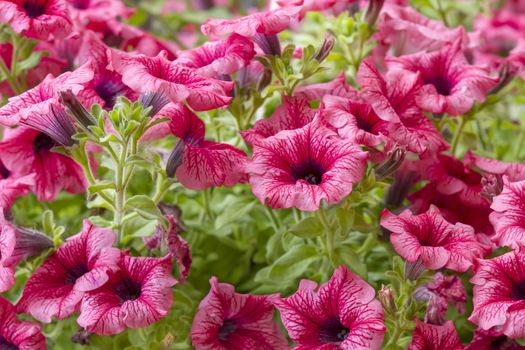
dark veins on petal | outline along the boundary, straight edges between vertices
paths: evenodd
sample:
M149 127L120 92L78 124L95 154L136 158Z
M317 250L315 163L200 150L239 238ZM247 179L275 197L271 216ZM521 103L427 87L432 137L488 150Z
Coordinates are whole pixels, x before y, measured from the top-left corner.
M229 319L225 320L219 331L219 333L218 338L222 341L227 341L230 334L234 332L236 328L236 323L232 320L227 320Z
M321 327L319 334L319 338L321 342L328 343L340 343L344 341L347 337L349 333L349 329L342 324L336 317L332 317L325 322Z
M9 342L2 336L0 336L0 350L18 350L19 348L19 347Z
M64 281L67 284L75 284L76 280L81 277L90 270L88 268L85 264L82 263L68 270L66 275Z
M312 185L319 185L322 181L322 179L324 172L321 166L314 162L310 161L305 161L292 167L291 172L292 177L294 181L298 181L298 180L302 179L306 181Z
M41 153L49 151L58 144L51 138L45 134L41 133L34 139L33 144L33 148L34 152L38 154Z
M29 17L34 19L44 14L46 9L47 1L45 0L27 0L23 2L22 6L26 12L28 16Z

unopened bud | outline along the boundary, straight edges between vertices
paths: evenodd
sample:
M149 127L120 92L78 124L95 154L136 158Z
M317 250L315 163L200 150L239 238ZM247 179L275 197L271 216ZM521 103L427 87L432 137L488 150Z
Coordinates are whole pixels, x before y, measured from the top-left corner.
M490 200L494 197L498 195L502 192L504 184L503 180L501 175L486 174L481 180L482 189L480 193L482 195Z
M366 10L365 17L366 22L368 23L369 27L373 27L375 24L378 18L384 4L385 0L369 0L368 6Z
M167 105L170 101L166 94L162 92L148 92L140 96L139 101L145 109L151 106L151 109L148 114L148 117L152 117L156 115L163 107Z
M405 265L405 278L413 281L417 280L420 275L426 270L426 268L422 263L422 259L420 258L415 262L409 262L407 261Z
M391 287L382 285L381 289L379 292L379 298L385 312L390 314L392 315L396 313L397 309L395 303L394 297L394 293Z
M279 40L276 34L272 34L274 35L258 33L253 37L254 42L260 47L265 54L270 54L276 56L281 56L281 48Z
M71 337L71 341L74 343L86 346L90 344L90 337L92 333L82 328L81 328Z
M174 177L177 169L182 163L185 147L185 143L183 140L179 140L179 141L174 148L168 159L166 167L166 173L168 177Z
M61 91L60 93L62 105L66 106L71 116L77 121L80 126L86 130L89 130L89 126L97 125L97 121L93 115L86 110L86 109L71 90Z
M40 116L40 118L28 118L22 121L21 124L28 126L45 134L58 143L64 146L73 146L76 142L72 137L76 132L74 125L62 106L57 104L58 105L51 105L49 112L45 115Z
M375 169L376 178L381 179L385 178L393 174L402 164L404 160L406 153L406 149L398 147L391 152L386 160Z
M496 86L489 90L488 95L494 95L501 91L505 87L513 80L516 75L518 70L515 65L506 61L500 68L498 75L498 82Z
M318 51L315 55L314 57L317 61L321 62L324 61L329 54L333 48L335 44L335 39L332 34L327 34L321 46Z

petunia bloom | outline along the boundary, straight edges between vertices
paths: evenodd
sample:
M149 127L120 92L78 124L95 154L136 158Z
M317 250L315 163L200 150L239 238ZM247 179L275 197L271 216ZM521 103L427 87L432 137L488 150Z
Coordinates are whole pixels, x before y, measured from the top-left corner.
M180 182L185 186L192 189L202 189L214 186L232 186L244 180L245 176L244 169L248 159L244 152L227 144L205 140L205 125L189 108L182 104L170 104L161 111L162 115L170 118L170 128L172 133L180 139L173 151L167 165L167 172L169 176L175 175Z
M17 305L18 310L30 314L42 322L51 322L53 317L64 319L79 310L80 303L86 292L94 290L105 284L109 279L109 273L118 269L118 263L121 252L116 248L111 248L117 238L112 230L96 227L85 219L81 233L70 238L51 255L44 262L32 275L25 285L22 297Z
M122 75L123 82L138 93L148 93L162 91L174 102L181 102L185 101L194 109L198 111L204 111L226 106L231 100L229 94L233 86L233 82L221 81L199 75L195 69L180 66L176 63L168 60L164 51L160 53L155 57L149 57L142 55L134 55L118 52L112 49L110 60L113 69Z
M445 267L458 272L464 272L472 266L476 258L481 258L483 250L476 238L473 227L458 223L454 225L445 220L437 207L431 205L428 211L419 215L414 215L407 209L397 216L385 209L381 216L381 226L392 232L390 238L393 246L397 253L410 262L416 262L420 257L423 263L428 269L435 270Z
M497 325L503 334L511 338L523 338L525 334L525 320L522 315L525 311L523 300L525 299L524 283L525 277L525 253L521 247L516 250L494 258L480 261L476 273L469 281L474 284L473 295L474 308L469 320L486 331Z
M162 258L132 257L123 254L118 265L120 270L111 274L109 281L102 287L87 293L82 300L81 313L77 321L79 325L90 332L102 335L119 334L127 328L140 328L148 326L166 316L171 308L173 301L173 295L172 286L176 284L176 280L171 275L171 256L168 255Z
M464 347L460 340L456 330L452 321L448 321L443 325L435 325L429 324L416 320L416 328L413 334L412 341L407 350L462 350Z
M14 349L25 350L46 350L46 341L39 325L35 323L26 321L19 321L16 316L16 312L14 306L8 301L1 297L0 298L0 348L8 350Z
M81 25L87 25L90 21L97 22L101 22L118 19L119 18L126 18L135 12L131 9L126 7L124 3L120 0L67 0L69 12L73 20Z
M232 74L238 71L249 64L255 54L253 43L245 37L234 33L226 39L213 42L208 42L201 46L191 50L181 52L175 62L182 66L195 69L202 76L219 79Z
M465 155L464 160L465 164L471 167L477 168L483 172L489 174L500 176L506 175L511 183L513 182L525 180L525 164L516 162L512 163L509 163L494 159L485 158L474 154L470 149Z
M357 92L354 88L350 86L346 80L345 73L341 72L336 78L328 82L322 83L312 84L300 86L295 90L295 96L300 97L304 97L309 100L322 100L326 96L334 96L345 97L349 98L355 96Z
M504 183L503 190L498 196L494 197L491 207L494 211L490 215L490 220L495 229L496 234L493 238L497 245L510 247L516 249L521 244L525 244L525 229L524 225L525 215L525 180L514 182L510 182L507 177L503 178Z
M461 40L457 40L454 44L446 46L439 51L428 53L418 53L411 55L385 59L390 69L401 69L413 72L419 72L424 85L419 89L416 99L417 105L426 111L434 113L446 113L453 116L460 115L470 110L475 101L484 101L488 91L496 85L497 81L489 76L486 70L468 63L461 49Z
M18 95L10 98L8 103L0 108L0 124L6 126L12 126L31 118L37 120L30 123L36 124L41 116L48 115L51 111L51 105L59 106L59 91L72 90L73 93L78 93L93 76L92 72L85 65L72 72L67 72L54 79L50 74L37 86Z
M520 344L504 335L502 332L497 329L497 327L493 327L492 329L486 330L479 328L474 331L474 335L470 343L466 346L465 350L525 350L525 346L520 345Z
M371 104L378 117L389 122L389 130L388 137L393 140L399 145L407 147L407 150L419 154L427 152L433 153L448 148L448 145L437 131L430 119L426 117L416 103L416 97L421 86L419 74L397 70L390 71L384 76L380 74L370 59L366 59L360 65L357 78L363 89L363 94L367 102Z
M72 159L64 155L52 151L52 148L59 145L56 141L52 139L46 134L24 127L19 127L15 129L8 129L4 130L4 138L0 143L0 159L8 170L15 175L19 177L34 174L34 185L32 189L37 196L39 200L50 201L55 199L62 188L71 193L83 193L87 187L87 182L81 166Z
M13 202L17 197L27 195L30 189L34 184L34 175L31 174L29 175L18 177L13 175L5 166L0 159L0 209L5 209L10 207Z
M0 3L0 23L9 23L14 31L28 37L36 39L48 40L50 36L57 39L63 39L71 33L72 25L67 13L65 0L2 0Z
M283 130L293 130L301 128L313 121L317 112L310 107L307 99L303 97L283 97L283 102L273 113L269 118L257 121L250 130L242 131L241 134L248 143L253 144L260 140L274 135Z
M352 349L380 349L385 332L385 326L383 316L383 309L379 300L375 299L375 290L363 280L341 265L334 273L331 279L319 287L315 282L308 280L302 280L296 293L277 302L276 306L281 314L281 318L290 338L298 345L294 348L298 350L317 349Z
M210 282L211 288L208 294L201 302L194 318L190 334L194 345L197 350L225 350L233 348L238 349L281 350L289 349L288 344L273 317L274 313L274 303L278 297L274 295L262 295L240 294L235 292L234 286L224 283L219 283L216 277L211 277Z
M247 168L253 193L262 203L266 203L273 208L289 208L293 207L307 211L317 210L324 199L328 204L337 203L350 193L354 184L360 181L363 175L368 154L362 151L359 146L348 140L343 140L334 132L314 121L299 129L282 131L273 136L260 141L254 146L252 159Z

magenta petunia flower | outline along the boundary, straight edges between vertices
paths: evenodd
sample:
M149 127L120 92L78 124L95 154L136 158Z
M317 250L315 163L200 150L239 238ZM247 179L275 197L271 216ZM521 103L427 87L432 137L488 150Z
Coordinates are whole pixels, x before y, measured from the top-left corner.
M260 12L256 12L247 16L234 19L208 19L201 29L204 35L217 37L232 33L236 33L243 36L252 38L258 34L275 35L286 29L289 25L298 21L302 6L293 6L295 7L280 8L273 10Z
M15 129L8 129L4 130L4 138L0 143L0 159L8 170L18 178L28 175L34 174L34 183L33 190L39 200L47 201L51 201L55 199L62 188L71 193L83 193L87 187L87 182L81 166L72 159L64 155L52 151L52 148L59 145L57 142L45 134L25 127L19 127Z
M65 0L2 0L0 3L0 23L9 23L14 31L28 37L37 39L46 40L51 36L57 39L61 39L71 34L72 25L67 13Z
M7 350L12 350L16 349L23 350L46 350L46 341L39 325L35 323L26 321L20 321L17 319L15 309L12 304L0 296L0 348Z
M199 75L195 69L180 66L176 63L168 60L165 52L161 52L155 57L149 57L141 55L122 53L112 49L110 58L113 69L122 75L122 81L138 93L148 93L162 91L174 102L186 101L192 108L198 111L204 111L226 106L231 100L229 94L233 86L233 82L221 81Z
M351 193L353 184L359 182L363 175L368 154L362 151L359 146L347 140L343 140L334 132L315 121L299 129L282 131L275 135L260 141L254 146L252 159L247 168L253 193L262 203L266 203L273 208L289 208L293 207L307 211L317 210L324 199L330 205L338 202Z
M525 350L525 346L521 346L515 341L511 339L506 336L500 331L495 326L487 331L479 328L474 331L474 335L471 341L465 348L465 350Z
M235 292L234 286L224 283L219 283L216 277L211 277L210 282L211 288L208 294L201 302L193 321L190 333L194 347L198 350L250 349L271 350L287 350L289 346L273 317L274 313L274 303L278 297L277 295L262 295L240 294Z
M354 98L345 98L329 96L324 99L324 108L322 112L322 117L331 127L335 128L340 136L346 139L349 139L356 143L364 145L372 148L388 140L385 135L388 135L389 123L378 117L371 105L359 96L357 94Z
M525 253L522 247L518 249L494 258L480 261L475 275L469 281L474 284L473 299L474 308L469 320L484 330L488 330L497 325L502 333L511 338L523 338L525 334L525 320L523 316L525 309L523 301L525 297L524 285L525 275Z
M491 78L484 69L469 64L461 49L461 40L457 40L454 44L446 46L439 51L428 53L417 53L412 55L397 57L390 57L385 60L390 69L400 69L419 73L423 83L417 94L416 101L419 107L426 111L436 113L446 113L453 116L460 115L470 110L475 101L484 101L488 91L497 84L497 79Z
M413 333L412 341L407 350L462 350L464 347L460 340L456 330L452 321L448 321L443 325L435 325L429 324L416 320L416 328Z
M499 246L505 246L517 249L520 244L525 244L525 228L524 224L525 216L525 180L514 182L510 182L505 176L503 190L498 196L494 197L490 208L494 210L490 215L490 220L495 229L496 233L493 239Z
M0 208L3 209L9 208L13 202L17 197L26 195L34 184L34 174L18 177L13 175L5 166L0 159Z
M525 180L525 164L521 163L509 163L494 159L485 158L480 156L475 155L470 149L465 155L464 160L465 164L471 167L475 167L479 169L486 174L490 174L502 176L504 175L508 176L509 181L513 182Z
M148 326L166 316L171 308L173 301L173 295L172 286L176 284L176 280L171 275L172 264L171 263L172 257L168 255L162 258L131 257L123 254L120 259L119 270L111 275L109 280L103 287L86 293L81 303L81 313L77 321L79 325L90 332L102 335L108 335L120 333L127 328L140 328Z
M51 106L56 105L60 105L59 98L59 91L72 90L73 93L78 93L93 76L92 72L85 66L83 66L73 72L67 72L54 79L50 74L37 86L17 96L11 97L6 105L0 108L0 124L6 126L12 126L18 123L23 123L30 119L36 119L31 121L32 124L37 124L40 116L48 115L51 111ZM45 129L44 125L40 126Z
M392 232L390 238L393 246L397 253L410 262L416 262L420 257L422 262L428 269L435 270L445 267L458 272L464 272L472 266L476 258L481 258L483 250L476 238L473 228L460 223L452 224L445 220L437 207L431 205L427 212L415 216L407 209L397 216L385 209L381 216L381 225Z
M308 280L302 280L296 293L277 302L276 306L281 314L281 318L290 338L298 345L294 348L300 350L313 349L371 349L369 350L380 349L386 329L383 317L383 309L380 302L375 297L375 290L367 283L344 266L340 266L329 281L319 287L315 282Z
M245 37L234 33L226 39L213 42L208 42L201 46L191 50L180 52L178 57L175 62L179 65L186 67L195 69L202 76L219 79L232 74L238 71L249 64L255 54L253 42Z
M446 149L448 145L435 128L430 119L423 115L421 110L416 103L416 97L420 87L420 78L418 74L398 70L390 71L386 76L382 76L374 66L372 60L368 59L361 63L357 77L364 91L364 96L371 105L379 118L389 122L389 137L402 146L406 146L409 151L420 154L427 151L432 152Z
M79 309L80 303L85 293L97 289L108 281L110 272L118 269L118 262L120 258L120 251L112 246L117 238L112 230L96 227L85 219L81 233L70 238L50 256L43 263L31 276L24 287L23 295L17 305L18 310L30 314L42 322L51 322L53 318L62 319L66 318Z
M133 14L134 10L131 9L125 6L124 2L120 0L67 0L68 9L72 19L80 25L85 25L91 21L96 22L101 22L118 19L119 18L126 18Z
M303 97L291 97L285 96L283 98L283 102L273 113L269 118L257 121L250 130L242 131L241 134L246 141L251 144L255 144L258 141L274 135L283 130L293 130L301 128L313 121L316 115L316 111L310 107L307 99Z
M307 85L299 86L295 91L294 95L298 97L304 97L308 100L322 100L326 96L334 96L345 97L350 98L356 95L356 90L348 84L346 80L345 73L341 72L336 78L328 82L324 83L311 84Z
M169 176L175 175L180 182L185 186L192 189L202 189L214 186L232 186L245 180L245 167L248 159L244 152L230 145L211 141L205 140L205 125L189 108L182 104L171 104L163 108L162 115L170 118L170 124L171 132L180 139L173 151L168 161L167 170Z

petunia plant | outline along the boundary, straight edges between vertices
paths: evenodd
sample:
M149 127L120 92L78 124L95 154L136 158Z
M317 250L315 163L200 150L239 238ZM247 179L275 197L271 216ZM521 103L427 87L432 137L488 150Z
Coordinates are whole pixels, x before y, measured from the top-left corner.
M367 349L454 350L525 349L525 151L525 2L519 0L458 2L450 0L278 0L264 1L174 0L0 0L0 349L88 349L304 350Z

